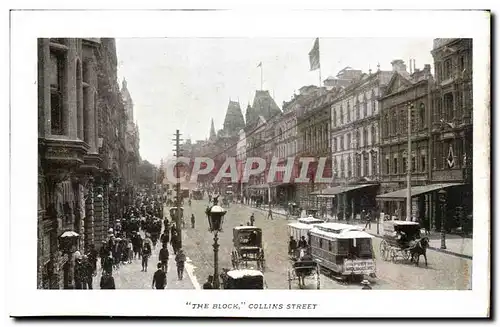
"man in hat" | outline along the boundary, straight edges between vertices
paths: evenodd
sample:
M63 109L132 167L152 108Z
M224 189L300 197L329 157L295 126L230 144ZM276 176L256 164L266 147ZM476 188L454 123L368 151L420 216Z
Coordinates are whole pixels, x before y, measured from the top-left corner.
M100 282L100 288L103 289L116 289L115 282L111 272L107 271L103 271Z
M363 285L362 290L372 290L372 286L371 288L370 283L368 280L364 280L360 283Z
M181 280L183 279L184 266L186 259L186 257L183 250L181 249L179 249L175 258L176 264L177 265L178 279Z
M250 222L251 226L254 226L255 220L254 213L252 213L250 217Z
M193 213L191 216L191 225L194 230L195 227L195 217Z

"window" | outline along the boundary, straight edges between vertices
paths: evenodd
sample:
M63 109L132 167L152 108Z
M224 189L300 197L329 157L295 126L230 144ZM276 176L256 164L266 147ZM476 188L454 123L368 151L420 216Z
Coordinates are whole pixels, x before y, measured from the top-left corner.
M401 109L400 114L399 129L399 133L400 131L401 135L406 135L407 133L407 109L405 108L406 109Z
M369 176L369 170L368 172L369 166L369 162L368 155L365 151L363 154L363 176Z
M407 153L406 151L402 153L402 173L407 173L408 169L407 164Z
M356 120L359 120L361 115L361 108L360 103L358 98L356 96L356 109L355 107L356 113Z
M340 162L341 177L342 177L346 176L344 175L345 169L345 164L343 156L342 155Z
M65 135L66 131L64 122L66 117L64 117L63 102L64 64L64 56L51 50L50 55L50 61L49 74L51 97L50 96L51 106L51 114L50 118L51 126L51 134L56 135Z
M390 173L390 160L389 155L387 155L385 161L385 172L388 176Z
M384 137L388 137L390 134L389 125L390 127L389 114L385 114L384 117L383 133Z
M333 126L336 126L337 124L337 116L336 109L334 106L333 111Z
M347 146L346 144L347 149L351 149L352 148L352 144L351 135L349 132L347 135Z
M328 251L331 252L332 252L332 241L328 241Z
M341 103L340 108L340 124L343 124L344 122L344 118L343 107Z
M398 159L396 154L393 159L393 174L397 174L398 172Z
M443 75L444 80L448 79L452 77L452 63L451 59L447 59L444 63L444 77Z
M371 111L372 109L372 115L376 113L377 112L377 108L376 104L377 104L376 98L374 90L372 90L371 97L372 106Z
M356 154L355 160L356 170L356 175L357 177L361 177L361 156L360 154Z
M412 105L412 108L410 109L411 131L412 132L418 130L417 122L416 121L415 110Z
M392 125L390 133L392 135L397 135L397 109L394 109L392 115L392 122L391 120Z
M337 139L335 138L333 138L333 152L336 152L337 150Z
M377 144L376 130L375 126L372 126L371 129L371 145L373 146Z
M350 104L351 103L347 102L347 123L351 122L350 121Z
M363 100L363 105L364 117L365 119L368 115L368 109L366 96L365 94Z
M413 172L417 172L417 168L416 153L414 152L412 152L411 161L411 171Z
M352 166L351 157L350 154L347 158L347 166L348 164L347 170L348 178L352 177Z
M419 125L422 129L426 127L427 124L426 123L425 107L424 103L420 103L419 110L419 121L420 125Z
M371 169L371 174L372 176L377 175L377 169L378 157L378 153L376 152L372 152L372 160L371 164L372 168Z
M443 117L445 121L449 121L453 119L454 111L453 95L450 91L449 93L446 93L443 98L444 104Z
M459 67L461 74L466 68L465 63L466 59L465 61L465 55L461 55L459 59Z
M83 116L84 115L83 108L83 104L82 102L83 98L82 94L83 90L82 79L82 71L81 64L79 60L77 60L76 65L76 72L75 70L76 78L76 103L77 125L77 136L80 140L84 140L83 129L84 125Z
M356 148L359 148L361 145L361 139L359 130L357 128L356 133Z
M365 147L367 147L369 145L368 142L368 127L367 127L363 129L363 142Z

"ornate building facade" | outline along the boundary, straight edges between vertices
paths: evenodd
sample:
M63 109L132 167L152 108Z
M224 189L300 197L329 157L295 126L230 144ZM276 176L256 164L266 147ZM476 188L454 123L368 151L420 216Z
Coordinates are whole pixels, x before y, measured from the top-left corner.
M59 39L38 39L38 114L39 118L38 137L38 288L72 288L73 280L74 251L82 251L91 244L95 244L102 239L109 224L109 188L113 181L123 176L124 148L124 111L116 81L116 52L114 39ZM77 237L60 237L68 235L77 235Z

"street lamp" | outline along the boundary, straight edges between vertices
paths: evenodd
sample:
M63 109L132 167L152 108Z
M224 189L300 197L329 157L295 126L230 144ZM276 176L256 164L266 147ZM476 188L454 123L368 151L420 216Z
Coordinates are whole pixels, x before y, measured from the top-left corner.
M441 249L446 249L446 231L445 227L446 207L446 196L447 192L443 189L442 189L438 192L439 198L439 200L441 203Z
M220 287L218 272L218 250L219 246L218 241L218 232L223 232L222 228L224 217L226 213L225 209L218 205L218 195L213 200L213 205L207 208L206 213L208 219L209 227L209 231L214 233L214 242L213 246L214 252L214 281L213 285L215 289L219 289Z

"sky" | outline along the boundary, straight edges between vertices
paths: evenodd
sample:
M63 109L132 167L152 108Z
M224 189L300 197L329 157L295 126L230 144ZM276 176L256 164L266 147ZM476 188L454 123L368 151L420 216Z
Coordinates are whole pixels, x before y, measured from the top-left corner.
M173 152L173 135L178 128L184 139L203 140L208 137L212 117L217 131L221 130L229 100L239 101L244 115L248 103L252 103L255 91L261 89L261 69L256 66L262 61L263 90L269 90L279 107L304 85L319 85L319 71L310 71L308 54L314 44L314 38L117 38L117 50L119 83L125 78L134 104L134 119L139 125L141 158L158 165L161 159L169 157ZM367 72L370 68L375 72L379 63L381 70L391 70L391 60L402 59L408 65L410 58L415 60L416 68L422 69L425 63L433 65L431 51L433 38L320 38L320 60L322 81L347 66Z

